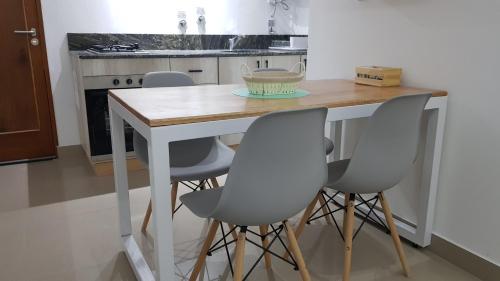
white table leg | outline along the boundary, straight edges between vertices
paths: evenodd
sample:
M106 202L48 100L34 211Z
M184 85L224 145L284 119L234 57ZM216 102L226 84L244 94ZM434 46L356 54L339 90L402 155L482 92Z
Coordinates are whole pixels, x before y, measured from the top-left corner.
M417 215L417 226L416 235L420 243L416 243L422 246L426 246L430 245L431 241L434 217L434 211L436 202L441 154L444 132L446 109L446 103L438 109L427 110L428 121L427 126L427 132L422 172L422 177L419 198L419 205Z
M161 136L154 127L151 131L151 141L148 142L149 168L153 214L152 219L152 225L154 233L154 238L156 273L156 280L169 281L174 280L174 262L173 239L170 193L171 188L170 186L169 149L168 140L162 140Z
M329 155L329 162L340 160L341 160L342 150L343 147L342 142L343 122L341 119L340 121L336 121L330 122L330 138L334 143L334 149L333 153Z
M120 225L120 232L122 237L127 236L132 234L131 218L130 211L129 190L126 160L125 140L123 119L117 114L110 109L109 114L110 112L111 138L112 142L113 158L114 173L115 189L117 194Z

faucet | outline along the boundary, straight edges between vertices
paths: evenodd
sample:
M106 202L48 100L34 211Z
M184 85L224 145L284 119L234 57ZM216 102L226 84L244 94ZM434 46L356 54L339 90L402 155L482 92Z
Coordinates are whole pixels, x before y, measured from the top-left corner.
M237 34L235 37L231 38L228 39L229 43L229 50L232 51L233 51L234 48L239 38L239 37Z

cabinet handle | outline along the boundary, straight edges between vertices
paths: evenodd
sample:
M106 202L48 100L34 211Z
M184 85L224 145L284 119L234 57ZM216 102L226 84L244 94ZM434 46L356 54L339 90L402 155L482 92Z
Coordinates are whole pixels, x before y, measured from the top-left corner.
M190 73L200 73L204 71L201 69L191 69L187 71Z
M304 59L303 62L304 60L304 65L306 69L305 70L307 69L307 60L305 57Z
M260 68L260 61L258 59L257 64L257 68Z
M269 62L270 61L266 60L265 61L266 68L269 68Z

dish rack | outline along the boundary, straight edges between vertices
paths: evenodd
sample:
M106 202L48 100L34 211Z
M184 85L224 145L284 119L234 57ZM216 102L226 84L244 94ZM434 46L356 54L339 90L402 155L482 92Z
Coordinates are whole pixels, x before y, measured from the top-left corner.
M256 71L251 71L247 64L243 64L241 67L242 77L244 80L250 94L255 95L290 95L295 93L298 85L303 79L305 66L303 62L299 62L291 67L288 71L279 69L275 69ZM299 65L298 72L293 72Z

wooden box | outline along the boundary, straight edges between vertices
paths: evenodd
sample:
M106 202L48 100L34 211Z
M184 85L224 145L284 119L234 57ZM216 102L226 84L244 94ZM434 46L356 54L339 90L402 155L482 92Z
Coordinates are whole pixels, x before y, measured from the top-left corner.
M376 86L382 87L393 86L399 86L400 84L402 69L400 68L394 68L378 66L364 66L362 67L356 67L356 75L355 82L359 84L371 85Z

